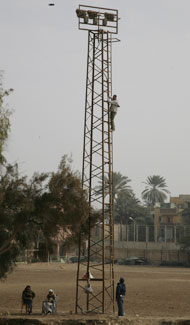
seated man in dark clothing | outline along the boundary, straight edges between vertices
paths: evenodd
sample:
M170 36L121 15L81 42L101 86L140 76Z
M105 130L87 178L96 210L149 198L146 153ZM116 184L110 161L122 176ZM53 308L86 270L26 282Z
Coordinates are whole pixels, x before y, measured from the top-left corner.
M118 306L118 316L124 316L124 299L126 291L126 287L124 281L123 277L122 279L121 277L120 280L118 284L117 283L116 294L116 298Z
M35 293L31 290L31 286L29 285L28 284L22 293L22 297L23 305L26 305L26 313L27 311L30 315L32 312L32 302L35 296Z
M42 304L42 314L49 314L49 313L51 314L55 312L56 300L56 296L53 290L51 289L50 289L47 296L47 300L43 301Z

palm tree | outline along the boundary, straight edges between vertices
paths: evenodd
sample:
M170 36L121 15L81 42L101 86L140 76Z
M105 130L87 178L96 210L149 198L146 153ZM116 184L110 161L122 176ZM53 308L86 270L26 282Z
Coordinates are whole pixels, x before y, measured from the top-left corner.
M132 181L126 176L121 175L121 173L119 172L113 172L113 197L114 201L115 199L118 195L119 192L124 191L131 195L132 195L133 192L131 186L127 184Z
M144 184L146 184L145 190L142 193L142 199L150 205L154 207L155 203L160 202L160 203L164 202L167 197L166 193L167 194L168 192L166 182L164 178L158 175L152 175L154 176L149 176Z
M127 184L132 181L126 176L124 176L119 172L113 172L113 184L112 188L113 194L113 200L115 200L118 195L118 193L122 191L126 191L127 193L132 195L133 192L130 185ZM105 186L104 191L105 189L105 195L108 195L109 193L109 181L107 177L105 179ZM96 194L99 195L102 191L102 185L100 181L99 183L101 184L96 187Z

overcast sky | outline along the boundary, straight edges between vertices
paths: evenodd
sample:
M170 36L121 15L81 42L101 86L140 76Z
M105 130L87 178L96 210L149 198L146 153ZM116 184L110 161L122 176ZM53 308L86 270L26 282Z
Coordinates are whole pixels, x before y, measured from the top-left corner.
M113 45L113 92L118 94L120 109L116 117L116 130L114 134L114 169L129 177L135 193L139 198L144 186L143 181L150 175L161 175L165 178L172 196L190 193L189 171L190 167L190 53L190 0L89 0L80 4L85 4L118 9L120 18L119 25L119 37L121 42ZM60 160L64 154L73 154L74 168L81 171L82 159L86 65L87 45L87 33L78 29L75 11L79 4L77 0L54 0L55 7L48 7L48 0L0 0L0 69L4 70L4 88L14 88L14 92L9 98L9 106L14 109L10 138L7 144L6 155L9 162L19 161L21 172L30 176L36 171L43 172L56 170Z

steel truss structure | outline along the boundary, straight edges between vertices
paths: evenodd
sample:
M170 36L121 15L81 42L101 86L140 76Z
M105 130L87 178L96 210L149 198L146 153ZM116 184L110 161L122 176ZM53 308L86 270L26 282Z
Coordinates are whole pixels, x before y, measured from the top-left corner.
M85 112L84 131L83 163L82 172L82 180L83 188L87 191L90 210L88 222L89 226L88 244L84 253L82 243L79 243L79 252L77 276L76 297L76 313L80 312L101 313L109 313L114 311L114 236L113 209L112 185L113 163L113 147L108 98L112 95L112 43L114 40L111 33L107 31L98 29L100 30L88 30L88 37L87 69L86 84ZM91 208L97 209L101 216L95 227L96 232L91 227L94 223L92 219Z

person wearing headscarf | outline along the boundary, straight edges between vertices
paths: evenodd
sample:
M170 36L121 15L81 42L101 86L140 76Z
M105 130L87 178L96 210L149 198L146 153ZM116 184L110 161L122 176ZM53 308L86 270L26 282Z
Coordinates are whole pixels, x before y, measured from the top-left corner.
M42 304L42 314L51 314L55 312L56 296L53 289L49 289L49 291L47 295L47 300L43 301Z

